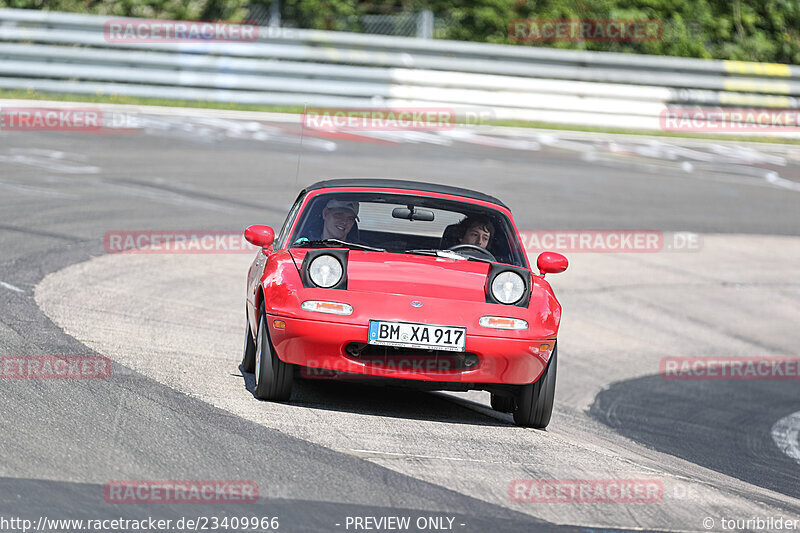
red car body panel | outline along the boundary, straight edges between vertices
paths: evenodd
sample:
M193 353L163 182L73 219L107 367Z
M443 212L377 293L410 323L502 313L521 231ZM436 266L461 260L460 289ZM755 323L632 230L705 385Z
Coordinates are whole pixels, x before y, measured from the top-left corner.
M270 336L276 354L282 361L304 367L326 369L372 377L434 382L520 385L535 382L543 372L552 353L560 322L561 307L544 277L531 272L531 297L527 307L486 303L486 288L489 263L420 255L350 250L347 256L347 289L305 288L299 272L307 249L294 248L289 250L262 250L251 267L249 276L247 310L254 336L258 322L257 309L263 298ZM465 353L478 356L477 365L467 369L431 367L414 363L411 356L406 364L390 366L366 362L346 352L349 343L367 343L369 320L378 320L467 327ZM306 300L322 300L349 304L354 309L352 315L333 315L300 309ZM483 315L524 319L530 326L525 330L506 330L483 327L478 322ZM510 212L501 206L463 197L420 191L381 189L381 191L437 197L482 205L502 212L513 222ZM368 187L338 187L312 191L307 194L300 213L315 194L336 191L375 191ZM285 327L276 329L275 320L284 321ZM293 234L299 217L295 217L289 236ZM420 307L411 306L412 299Z
M389 254L358 251L354 250L349 253L348 270L348 291L391 293L404 295L444 297L457 300L478 301L484 298L485 284L489 266L485 263L407 254ZM296 264L301 264L306 250L293 250L292 254L296 259Z

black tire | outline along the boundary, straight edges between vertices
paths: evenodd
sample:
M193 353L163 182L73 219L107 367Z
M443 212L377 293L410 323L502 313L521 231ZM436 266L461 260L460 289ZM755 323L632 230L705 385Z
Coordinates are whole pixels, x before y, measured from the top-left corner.
M267 320L262 303L259 309L259 319L255 353L255 385L254 392L256 397L262 400L279 401L288 401L291 395L294 370L293 366L282 361L276 356L270 340L267 325Z
M514 408L514 398L509 396L503 396L491 393L491 407L496 411L504 413L509 413L513 412Z
M243 372L249 373L253 373L255 368L255 355L256 345L251 330L248 317L246 312L246 331L244 343L243 356L241 364Z
M540 378L534 383L520 387L516 400L516 406L513 413L515 423L520 426L543 429L549 424L553 408L557 369L557 346L556 346L545 370Z

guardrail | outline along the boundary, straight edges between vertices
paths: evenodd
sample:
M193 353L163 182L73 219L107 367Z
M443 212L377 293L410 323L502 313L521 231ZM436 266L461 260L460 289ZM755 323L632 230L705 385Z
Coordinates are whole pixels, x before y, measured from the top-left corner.
M246 104L342 107L449 106L459 109L490 110L497 118L640 129L659 129L659 115L666 106L718 106L800 108L800 68L786 65L551 49L533 47L419 39L269 27L260 28L252 42L112 42L103 31L106 22L135 19L40 11L0 9L0 88L65 93L119 95L169 99L213 101Z

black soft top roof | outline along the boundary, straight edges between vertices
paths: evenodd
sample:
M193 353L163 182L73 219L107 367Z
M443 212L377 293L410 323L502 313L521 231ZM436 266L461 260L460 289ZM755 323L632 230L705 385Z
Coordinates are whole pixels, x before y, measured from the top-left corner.
M508 208L505 204L495 197L479 192L473 190L445 185L411 181L405 180L385 179L367 178L344 178L342 179L331 179L318 182L306 187L305 191L334 187L363 187L386 188L404 189L447 194L484 201Z

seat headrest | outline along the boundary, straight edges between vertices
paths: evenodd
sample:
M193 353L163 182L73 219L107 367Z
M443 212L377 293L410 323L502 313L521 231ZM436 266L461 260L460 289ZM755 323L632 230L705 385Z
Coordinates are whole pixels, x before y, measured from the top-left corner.
M447 249L457 244L460 238L458 224L451 224L445 228L441 240L440 245L440 249Z

